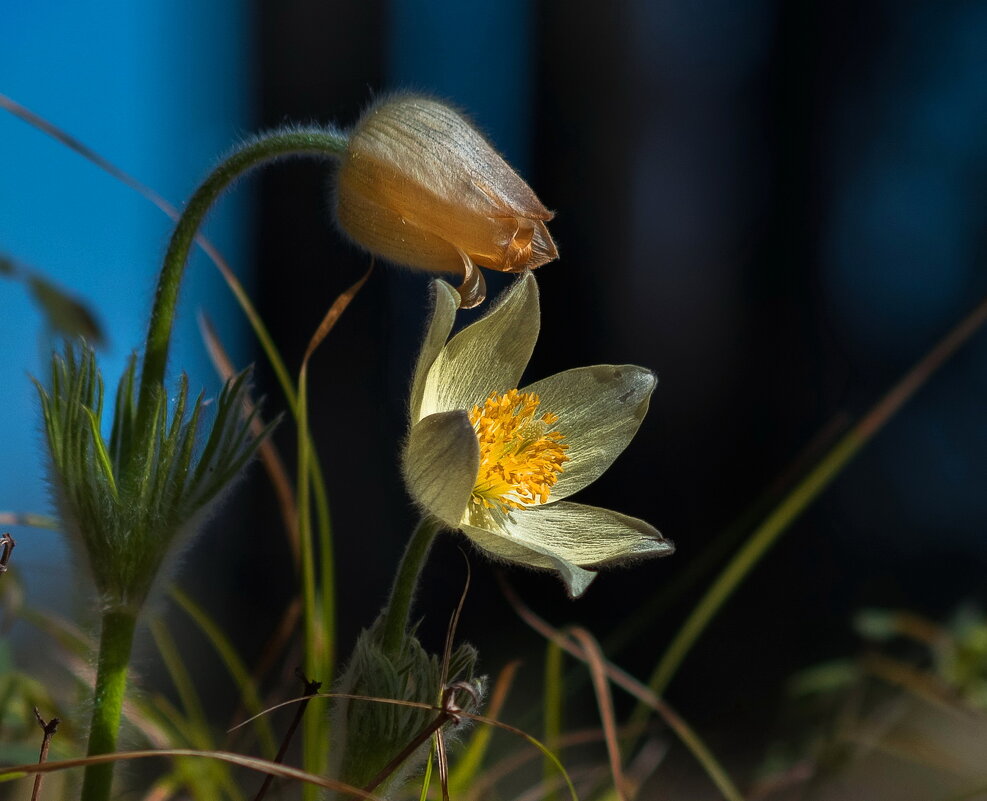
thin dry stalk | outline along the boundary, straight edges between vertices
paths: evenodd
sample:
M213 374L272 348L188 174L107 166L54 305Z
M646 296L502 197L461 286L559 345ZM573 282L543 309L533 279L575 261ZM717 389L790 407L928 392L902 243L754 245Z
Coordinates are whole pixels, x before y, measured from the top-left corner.
M560 776L547 779L543 779L537 784L515 797L513 801L542 801L554 794L560 789L565 788L565 783ZM591 766L585 768L573 770L570 775L574 783L578 783L583 787L593 787L604 781L610 772L606 766Z
M15 541L9 533L4 533L0 538L0 575L7 572L10 559L15 545Z
M374 267L374 261L372 257L367 270L361 278L338 296L325 315L310 340L302 361L302 371L307 370L307 364L312 355L335 325L349 304L372 274Z
M610 680L659 714L669 727L700 763L723 796L730 801L743 801L743 796L698 735L674 709L642 683L612 663L605 662L606 673ZM517 595L501 575L499 581L505 596L516 612L526 623L543 636L555 642L574 657L584 662L589 659L582 647L538 616L520 601Z
M539 756L537 752L514 752L483 772L469 787L469 798L474 799L485 798L490 790L500 781ZM602 729L583 729L569 732L560 736L554 744L558 753L568 748L602 742L605 738ZM623 737L639 734L643 730L643 726L624 726L618 733Z
M54 518L50 516L27 512L3 511L0 514L0 525L20 526L43 529L53 531L60 531L59 522Z
M607 676L605 659L597 641L587 630L581 627L573 627L567 632L581 644L592 679L605 738L614 787L620 801L627 801L628 795L622 768L622 760L619 747L617 728L612 697Z
M156 750L126 751L67 760L0 767L0 780L7 780L31 774L49 773L96 764L103 764L152 758L199 758L212 759L260 772L268 772L280 777L290 779L337 792L373 801L382 801L377 796L347 784L266 760L230 752L187 749L161 749Z
M282 763L295 733L304 715L311 697L316 695L321 687L321 682L309 680L299 671L295 672L304 684L303 700L298 706L294 717L286 732L281 745L275 757L274 761L277 765ZM262 801L274 779L274 774L268 773L265 778L253 801Z
M542 755L549 757L564 776L573 801L577 801L577 797L562 765L540 741L519 728L488 717L466 712L456 707L453 713L459 717L501 729L523 739L537 748ZM347 693L319 693L311 698L344 699L394 705L443 713L449 711L446 707L411 701L360 695ZM249 724L258 717L268 714L283 707L304 701L304 696L279 703L243 721L227 731L234 731ZM474 688L462 682L455 682L447 688L447 692L459 689L472 693ZM423 739L415 743L415 748L426 740Z
M36 706L33 713L43 732L43 738L39 756L39 765L46 762L51 740L55 733L60 722L60 718L51 718L47 723L43 720ZM38 773L35 778L31 801L38 801L42 784L43 774Z
M437 734L446 723L453 722L458 723L465 714L455 701L455 694L457 690L464 690L473 695L473 689L464 682L457 682L443 689L441 705L438 709L438 716L423 728L366 786L364 790L369 793L375 789L395 771L410 756L431 737ZM423 706L427 708L433 708L426 705L420 705L407 702L409 706ZM444 758L444 740L442 746Z

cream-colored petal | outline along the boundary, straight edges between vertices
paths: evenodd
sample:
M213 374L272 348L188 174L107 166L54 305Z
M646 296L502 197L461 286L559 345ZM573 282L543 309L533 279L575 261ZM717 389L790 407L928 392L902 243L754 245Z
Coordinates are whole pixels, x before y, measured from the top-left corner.
M558 572L565 584L570 597L576 598L582 595L595 577L597 573L582 568L532 542L522 542L505 535L468 525L462 525L461 529L476 545L491 556L514 563Z
M569 370L534 383L522 391L537 393L541 400L539 412L551 412L560 418L551 428L563 434L568 460L551 491L549 503L560 500L578 491L599 477L626 447L638 429L647 411L651 395L656 385L656 378L651 371L632 365L599 365Z
M426 379L433 364L446 342L454 324L459 301L459 296L455 290L444 281L438 280L432 283L432 290L434 299L432 313L416 365L412 383L409 412L412 425L418 422L423 416L420 412Z
M479 445L473 428L465 411L453 411L426 417L412 427L404 453L403 470L406 483L413 498L428 513L452 527L457 527L469 502L479 468Z
M674 552L674 545L646 522L607 509L566 502L561 502L514 511L500 529L495 523L488 526L460 525L461 530L482 549L499 558L537 568L555 570L561 574L572 597L579 597L596 574L584 568L650 556L665 556Z
M649 524L644 521L606 509L569 502L558 502L520 510L511 515L506 534L515 541L542 548L562 559L583 567L591 567L644 556L665 556L674 552L674 545Z
M503 392L516 387L531 355L539 331L538 289L533 276L526 272L503 294L492 311L454 336L436 357L426 378L418 414L422 416L457 409L470 409L484 400L493 392Z

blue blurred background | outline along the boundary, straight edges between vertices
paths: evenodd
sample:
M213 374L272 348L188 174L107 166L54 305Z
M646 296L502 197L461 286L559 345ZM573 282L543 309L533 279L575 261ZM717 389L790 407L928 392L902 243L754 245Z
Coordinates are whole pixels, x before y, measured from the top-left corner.
M177 203L241 133L290 121L352 122L375 93L409 86L450 100L466 110L558 215L552 226L562 258L539 271L544 320L531 377L595 362L634 362L654 368L661 378L651 412L630 450L582 499L646 518L677 542L673 558L604 575L577 607L545 575L510 573L525 595L555 622L579 618L602 633L644 608L777 481L819 432L862 413L987 292L985 204L987 169L987 3L955 0L832 2L629 0L606 10L591 2L395 2L166 3L34 4L13 0L0 27L0 91L42 114ZM727 706L736 726L763 726L790 671L853 647L849 616L863 604L908 606L936 617L971 598L982 602L987 554L987 335L980 335L937 375L784 538L706 634L671 691L696 721L718 721ZM425 278L380 265L312 365L313 420L330 482L343 594L342 652L380 604L413 516L396 467L408 376L425 314ZM109 383L142 338L154 277L170 228L160 212L67 150L9 115L1 117L0 252L46 274L94 306L110 338L103 363ZM266 171L224 200L207 230L251 287L290 364L297 365L311 332L333 298L366 269L365 257L341 241L329 218L328 173L308 162L292 162ZM272 496L256 468L243 495L199 538L178 579L217 611L232 591L243 601L227 623L251 650L265 639L293 585ZM47 510L34 394L26 375L43 371L44 326L21 286L4 281L0 322L0 510ZM258 357L227 292L200 255L189 270L176 364L198 385L217 386L195 327L194 311L206 308L241 364ZM524 643L483 559L474 558L474 586L462 625L466 636L507 657ZM15 528L17 564L36 604L75 580L57 536ZM420 608L444 610L425 623L424 636L439 639L463 577L456 542L448 537L434 558ZM644 676L710 573L654 613L653 626L615 658ZM268 370L260 364L258 383L273 410L282 404ZM285 425L278 440L290 459L292 434Z
M251 125L253 100L247 46L251 30L246 7L233 1L208 4L152 2L136 5L119 2L39 4L15 0L4 5L0 52L0 92L33 110L179 205L222 152ZM91 306L108 340L100 359L106 385L113 390L129 354L142 345L156 275L172 224L162 212L79 156L4 111L0 116L3 179L0 183L0 252L25 271L37 272ZM21 512L50 512L35 391L28 376L45 377L53 340L24 286L3 280L0 322L0 440L4 444L0 475L0 510ZM220 386L201 344L194 312L206 308L241 362L251 353L238 316L214 270L201 258L190 271L173 364L213 394ZM41 530L14 528L18 560L32 596L63 595L73 587L60 537ZM207 230L235 265L246 262L249 199L242 193L223 203Z

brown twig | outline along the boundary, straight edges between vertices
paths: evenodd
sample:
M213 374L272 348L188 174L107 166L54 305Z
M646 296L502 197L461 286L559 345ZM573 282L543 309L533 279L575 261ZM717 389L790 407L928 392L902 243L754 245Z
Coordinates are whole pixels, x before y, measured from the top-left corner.
M34 707L34 714L43 731L43 738L39 758L39 764L43 764L46 760L50 745L51 740L61 722L59 718L51 718L47 723L43 720L37 707ZM43 773L38 773L35 778L31 801L38 801L43 778ZM4 536L9 538L9 534Z
M620 687L659 714L669 727L700 763L723 796L731 801L737 801L743 797L732 781L697 734L671 706L649 688L622 669L608 661L603 663L608 677L614 684ZM583 648L537 615L523 603L502 575L498 575L500 586L507 600L524 622L547 639L551 640L577 659L588 663L589 658Z
M105 764L153 758L198 759L208 759L242 767L255 771L270 773L314 786L373 801L381 801L379 798L345 783L288 766L241 754L223 751L163 748L157 749L112 753L50 762L0 766L0 780L19 778L25 774L47 773L96 764Z
M540 756L538 751L514 752L485 769L470 785L468 789L470 799L479 799L486 798L494 786L503 779L516 773L520 768ZM554 743L556 754L568 748L606 741L602 729L578 729L561 734ZM621 727L620 736L625 737L632 733L639 733L645 729L643 725Z
M16 543L9 533L4 533L0 538L0 574L7 572L10 558Z
M457 717L500 729L523 739L537 747L542 754L550 756L555 762L560 771L564 772L564 768L538 740L519 728L485 716L466 712L459 708L456 712ZM443 713L447 711L444 707L425 703L398 699L385 698L347 693L318 693L318 698L344 699L399 706ZM300 697L279 703L241 722L230 731L246 726L259 716L268 714L287 705L299 703L307 699ZM447 690L463 689L471 694L475 702L479 701L475 689L467 682L454 682ZM347 789L366 797L372 797L367 790ZM570 784L570 793L573 801L578 800ZM104 759L101 757L93 757L86 761ZM232 755L224 754L225 758L230 759ZM24 766L18 766L18 770L24 770ZM426 741L422 738L417 745ZM572 646L580 653L578 646ZM282 768L285 772L293 769ZM615 668L611 665L608 670Z
M456 690L464 690L473 697L474 702L478 702L478 698L472 686L465 682L454 682L443 690L441 707L436 718L428 724L364 787L364 792L371 793L389 776L412 754L447 723L451 722L459 723L464 715L464 711L455 701Z
M316 696L321 688L321 681L308 680L299 668L295 673L304 684L304 698L299 704L294 717L286 732L285 736L274 760L277 765L282 763L295 732L300 724L312 696ZM268 773L253 801L262 801L274 779L274 775Z
M616 719L606 669L606 661L596 639L583 627L573 627L568 632L581 646L590 671L604 732L611 772L615 790L620 801L627 801L628 797L627 787L622 768L622 760L619 747Z

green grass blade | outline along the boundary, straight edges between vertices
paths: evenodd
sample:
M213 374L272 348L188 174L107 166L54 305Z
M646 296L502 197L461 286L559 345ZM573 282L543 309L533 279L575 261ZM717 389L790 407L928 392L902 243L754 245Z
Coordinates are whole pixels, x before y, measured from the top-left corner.
M157 619L150 622L151 633L171 680L177 691L189 724L190 744L197 748L210 750L215 747L199 695L179 653L173 638L162 620Z
M249 671L226 636L211 618L188 596L176 586L172 586L170 592L171 597L195 622L217 652L242 696L244 705L252 715L259 715L265 708L259 696ZM277 752L277 744L268 718L262 715L254 721L260 741L265 753L272 756Z
M712 584L682 626L662 656L649 681L649 686L658 696L663 693L687 654L727 599L777 540L843 469L849 462L954 353L987 322L987 299L984 299L895 384L862 419L831 448L756 529Z
M546 744L550 747L555 747L562 732L562 720L564 687L562 650L555 642L548 640L546 647L544 686L544 736ZM550 781L555 768L546 760L544 768L544 779ZM546 801L557 801L560 795L553 789L546 797Z
M419 801L427 801L428 794L433 770L433 763L436 753L435 740L433 736L432 744L430 750L429 756L426 762L425 771L423 776L421 789L419 797Z

